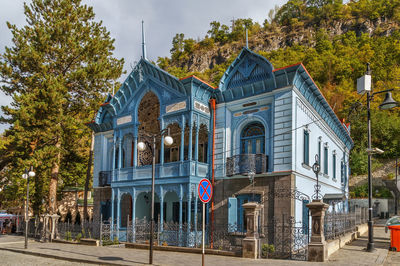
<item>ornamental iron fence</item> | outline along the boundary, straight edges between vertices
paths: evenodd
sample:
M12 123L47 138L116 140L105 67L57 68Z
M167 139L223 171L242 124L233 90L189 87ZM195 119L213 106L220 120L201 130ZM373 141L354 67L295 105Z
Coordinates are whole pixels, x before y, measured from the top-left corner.
M268 169L267 164L268 166L268 157L264 154L238 154L227 158L226 165L226 176L243 175L247 175L252 172L256 174L266 173Z
M357 230L356 226L367 222L368 217L367 208L361 207L356 207L353 211L346 213L342 213L328 212L325 214L324 225L324 234L326 240L331 240L336 239L343 235L347 233L356 231Z

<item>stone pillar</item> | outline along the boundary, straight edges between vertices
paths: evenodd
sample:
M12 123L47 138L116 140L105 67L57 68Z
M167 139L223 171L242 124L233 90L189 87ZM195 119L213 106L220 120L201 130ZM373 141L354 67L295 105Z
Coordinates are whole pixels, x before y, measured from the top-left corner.
M312 219L311 232L312 230L311 240L308 246L308 261L319 262L323 262L328 259L327 252L326 243L324 235L324 219L325 213L329 206L329 205L322 202L322 200L313 200L312 202L306 205L309 209L311 213Z
M242 205L244 209L247 223L247 228L246 236L242 242L243 252L242 257L247 258L257 259L259 256L260 243L259 234L259 224L258 224L261 206L255 202L249 202Z
M52 214L54 215L49 215L51 220L50 237L50 242L57 237L58 232L57 231L58 219L59 221L60 216L56 214Z

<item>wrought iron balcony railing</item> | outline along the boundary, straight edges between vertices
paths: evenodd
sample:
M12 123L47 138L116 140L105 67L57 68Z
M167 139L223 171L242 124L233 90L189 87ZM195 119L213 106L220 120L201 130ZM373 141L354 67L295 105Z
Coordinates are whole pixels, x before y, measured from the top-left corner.
M111 173L113 172L109 171L100 171L99 174L99 187L110 186L111 184L111 175L112 177Z
M264 154L241 154L230 157L228 157L226 163L226 176L243 175L247 175L251 172L254 172L256 174L266 173L268 169L268 157Z

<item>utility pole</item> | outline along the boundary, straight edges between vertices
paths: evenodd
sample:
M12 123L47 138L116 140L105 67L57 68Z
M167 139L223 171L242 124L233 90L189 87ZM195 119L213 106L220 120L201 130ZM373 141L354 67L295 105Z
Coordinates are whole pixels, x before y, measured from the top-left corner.
M395 216L397 216L398 210L398 185L397 187L398 183L397 177L398 175L398 157L396 157L395 172L395 182L396 186L395 201Z

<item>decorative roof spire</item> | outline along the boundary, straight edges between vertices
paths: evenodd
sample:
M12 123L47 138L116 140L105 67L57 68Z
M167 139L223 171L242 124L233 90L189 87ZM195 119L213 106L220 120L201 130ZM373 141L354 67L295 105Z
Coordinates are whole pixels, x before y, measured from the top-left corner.
M248 48L248 30L246 26L246 48Z
M147 60L146 50L145 37L144 26L144 22L142 19L142 58L146 60Z

